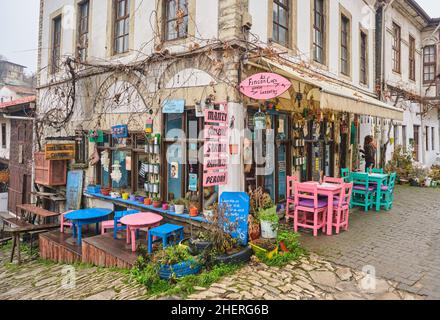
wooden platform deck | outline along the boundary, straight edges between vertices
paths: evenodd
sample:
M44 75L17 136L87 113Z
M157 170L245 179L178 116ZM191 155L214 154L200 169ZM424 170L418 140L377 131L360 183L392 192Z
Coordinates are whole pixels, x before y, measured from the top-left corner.
M71 233L60 233L58 230L40 235L40 255L42 258L62 263L70 263L81 262L103 267L114 267L127 269L132 267L137 259L137 255L131 251L131 245L126 244L125 232L120 233L117 240L113 239L113 233L107 233L104 235L91 235L88 237L87 232L82 240L82 247L78 246ZM137 244L143 244L145 247L147 243L141 232L141 238L137 240Z

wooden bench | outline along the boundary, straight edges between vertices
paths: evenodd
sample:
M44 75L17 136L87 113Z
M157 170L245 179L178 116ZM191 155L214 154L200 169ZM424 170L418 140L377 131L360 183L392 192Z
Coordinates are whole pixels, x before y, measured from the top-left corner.
M57 217L61 214L59 213L53 212L39 207L33 204L20 204L22 205L17 205L17 207L21 212L21 217L28 221L34 224L37 218L39 223L41 218L43 224L48 222L51 218Z
M49 230L59 228L59 224L34 225L28 223L23 221L19 223L16 221L20 219L11 218L14 220L13 225L16 227L6 226L3 222L3 231L10 233L12 235L13 243L11 251L10 261L12 264L15 252L15 248L17 247L18 259L18 264L22 263L21 262L20 243L20 234L30 234L30 239L31 253L32 255L32 236L33 234L45 232ZM3 219L4 222L8 222L12 219ZM24 226L17 226L19 224Z

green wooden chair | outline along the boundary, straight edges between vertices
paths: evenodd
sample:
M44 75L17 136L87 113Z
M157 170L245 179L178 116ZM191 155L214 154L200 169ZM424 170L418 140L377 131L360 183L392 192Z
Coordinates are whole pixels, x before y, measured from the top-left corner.
M369 184L369 178L367 173L352 172L350 175L350 178L354 185L352 195L351 207L355 206L359 206L364 208L365 212L369 210L374 204L375 187Z
M384 172L383 168L373 168L372 171L372 173L381 174L385 173Z
M341 178L343 178L345 182L349 182L350 178L350 170L347 168L341 168Z
M397 175L396 172L394 172L390 174L390 175L386 185L382 186L381 191L381 195L382 195L380 204L388 211L392 208L394 199L394 193L395 183Z

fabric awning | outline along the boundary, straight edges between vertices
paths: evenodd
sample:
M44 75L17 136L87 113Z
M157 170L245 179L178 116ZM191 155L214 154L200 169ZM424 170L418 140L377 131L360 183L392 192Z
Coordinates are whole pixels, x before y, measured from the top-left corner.
M403 121L403 110L389 105L373 97L345 85L336 83L322 75L316 75L282 64L266 58L261 58L270 68L271 72L277 72L286 77L312 85L316 88L309 91L307 98L319 101L321 109L327 109L344 112L348 112L360 115L366 115L399 121Z

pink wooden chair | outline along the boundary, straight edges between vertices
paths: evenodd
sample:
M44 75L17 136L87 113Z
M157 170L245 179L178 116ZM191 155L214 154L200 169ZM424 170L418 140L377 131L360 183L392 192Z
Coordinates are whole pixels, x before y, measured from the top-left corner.
M353 182L349 183L345 183L340 195L339 199L335 199L334 206L334 210L333 221L332 226L336 228L336 233L339 234L342 227L347 231L349 223L349 216L351 196L353 188Z
M344 179L342 178L337 178L329 177L325 176L324 179L324 183L340 184L344 184Z
M64 233L64 227L68 227L72 228L72 223L66 222L64 220L64 216L69 213L73 211L74 210L71 210L60 214L60 232L63 233Z
M290 213L290 205L294 205L294 200L295 196L294 191L294 185L297 181L298 183L298 178L295 176L287 176L287 194L286 213L286 222L288 222L290 218L294 219L294 213Z
M328 207L328 201L323 199L318 199L318 194L317 185L315 184L295 183L294 189L295 195L295 203L294 226L294 231L297 232L299 227L313 229L313 235L317 237L319 229L324 229L326 225L326 215Z

